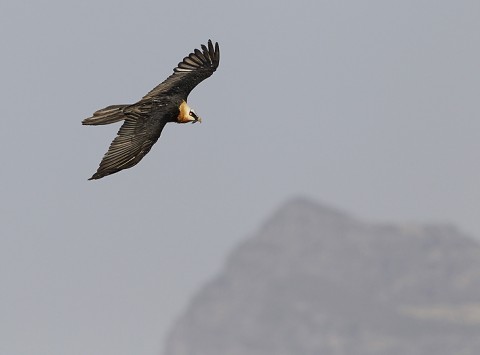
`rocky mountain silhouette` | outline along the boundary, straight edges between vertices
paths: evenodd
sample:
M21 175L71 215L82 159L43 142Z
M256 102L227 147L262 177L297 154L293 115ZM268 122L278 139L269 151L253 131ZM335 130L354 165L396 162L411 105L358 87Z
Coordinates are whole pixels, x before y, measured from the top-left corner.
M220 274L200 290L187 309L174 326L167 340L165 355L407 355L476 355L480 354L480 244L450 225L401 226L363 222L344 213L304 199L296 199L284 205L267 221L254 237L244 242L232 252Z

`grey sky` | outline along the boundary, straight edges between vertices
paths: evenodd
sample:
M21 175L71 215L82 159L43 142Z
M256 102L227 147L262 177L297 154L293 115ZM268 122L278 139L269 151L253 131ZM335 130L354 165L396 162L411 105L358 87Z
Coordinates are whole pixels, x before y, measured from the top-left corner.
M0 134L3 155L0 212L0 353L12 355L160 354L165 332L196 289L219 269L228 249L253 232L264 217L285 200L301 193L372 220L452 222L471 234L480 237L480 143L479 134L480 48L479 1L252 1L238 2L185 0L174 2L148 1L48 1L0 2L0 91L3 124ZM118 126L82 127L80 121L106 105L134 102L170 74L174 66L195 47L211 38L220 43L222 54L219 70L192 93L188 102L205 120L201 125L168 125L149 155L134 168L95 182L87 182L116 133Z

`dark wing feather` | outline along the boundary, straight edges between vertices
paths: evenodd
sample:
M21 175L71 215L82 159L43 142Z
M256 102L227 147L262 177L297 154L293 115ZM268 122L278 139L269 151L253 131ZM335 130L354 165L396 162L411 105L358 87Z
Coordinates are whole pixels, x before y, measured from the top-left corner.
M104 156L97 171L89 180L95 179L99 179L103 177L134 166L148 153L153 145L158 139L167 120L155 120L144 114L139 108L132 106L123 124L119 130L116 137L112 142L107 152Z
M218 43L213 44L210 39L208 42L208 48L204 45L201 46L202 50L196 49L186 57L174 69L174 73L147 94L143 99L150 98L164 94L180 94L186 99L189 93L201 82L212 75L218 67L220 59L220 53Z

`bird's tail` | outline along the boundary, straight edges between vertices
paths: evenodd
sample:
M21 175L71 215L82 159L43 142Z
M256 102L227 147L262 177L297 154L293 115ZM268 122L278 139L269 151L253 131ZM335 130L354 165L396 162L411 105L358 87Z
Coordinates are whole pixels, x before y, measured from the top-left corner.
M97 111L90 117L83 120L82 123L84 125L104 125L109 124L123 120L126 118L122 110L129 105L112 105Z

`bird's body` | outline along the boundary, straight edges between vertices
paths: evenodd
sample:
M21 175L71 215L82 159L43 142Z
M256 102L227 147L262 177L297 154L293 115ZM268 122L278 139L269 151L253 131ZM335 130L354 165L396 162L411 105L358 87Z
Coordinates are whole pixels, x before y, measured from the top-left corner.
M219 63L220 55L218 43L214 46L209 39L208 46L202 45L202 51L196 49L180 62L171 76L148 93L139 102L129 105L112 105L97 111L90 117L81 122L85 125L104 125L124 120L124 122L103 158L97 171L90 179L99 179L103 177L134 166L147 154L158 139L165 125L169 122L184 123L202 121L187 104L187 98L192 89L202 81L212 75L217 68Z

